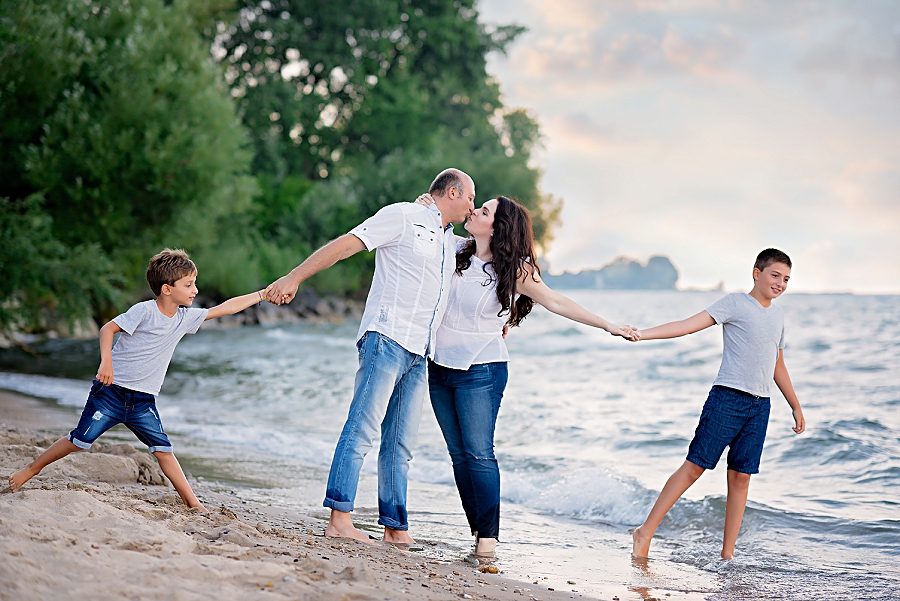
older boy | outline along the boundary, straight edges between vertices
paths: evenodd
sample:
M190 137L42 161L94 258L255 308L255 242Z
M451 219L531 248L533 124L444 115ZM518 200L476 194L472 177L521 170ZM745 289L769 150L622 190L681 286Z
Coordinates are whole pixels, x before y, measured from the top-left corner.
M729 294L705 310L685 320L669 323L637 332L640 340L674 338L700 331L717 323L723 326L724 350L720 369L704 407L685 462L668 480L644 523L633 532L633 557L648 557L651 540L662 519L680 497L706 469L714 469L725 447L729 445L727 478L728 488L723 542L721 558L732 559L746 503L751 474L758 473L770 410L769 383L773 379L792 409L797 435L805 431L805 420L784 362L784 320L782 310L771 302L783 293L790 278L791 260L784 252L769 248L757 256L753 271L754 286L749 294L739 293Z
M261 291L234 298L210 309L189 308L199 290L196 286L197 268L185 251L166 249L151 258L146 276L155 299L136 304L101 328L99 341L101 354L101 362L80 420L76 428L52 445L30 464L11 475L8 480L11 491L15 492L48 465L74 452L89 449L99 436L115 425L123 423L145 444L157 459L161 468L187 506L206 510L194 494L173 452L172 445L164 431L155 404L155 397L159 392L176 345L184 335L196 333L203 321L239 312L265 299ZM113 348L113 336L120 331L121 335Z

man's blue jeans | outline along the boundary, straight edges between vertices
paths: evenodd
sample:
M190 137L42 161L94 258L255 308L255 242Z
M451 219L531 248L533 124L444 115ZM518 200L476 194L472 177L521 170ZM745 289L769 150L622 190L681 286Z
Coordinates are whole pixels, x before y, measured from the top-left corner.
M471 530L481 538L499 538L500 486L499 468L494 453L494 434L497 417L508 377L507 362L501 362L473 365L467 370L457 370L440 366L432 362L429 366L429 387L432 406L451 456L456 484Z
M426 389L426 359L410 352L391 339L377 332L365 332L357 344L359 355L359 368L356 375L354 393L348 416L337 444L328 479L324 507L350 513L353 509L363 460L372 447L380 426L381 440L378 461L379 524L397 530L408 530L408 518L406 504L408 467L417 434L423 400Z

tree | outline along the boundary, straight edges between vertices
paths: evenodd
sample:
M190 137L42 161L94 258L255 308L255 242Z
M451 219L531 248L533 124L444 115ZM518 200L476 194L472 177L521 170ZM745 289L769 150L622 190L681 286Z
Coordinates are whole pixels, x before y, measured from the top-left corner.
M472 0L352 0L339 4L304 0L243 0L235 23L220 23L213 47L215 56L225 64L232 95L239 99L256 150L253 166L267 192L256 200L264 231L273 236L272 221L293 223L275 236L283 246L312 240L303 236L303 221L317 221L317 216L303 212L303 195L318 189L312 185L297 185L298 178L314 181L341 178L340 184L320 184L356 197L356 211L342 209L342 214L354 222L339 222L342 228L355 224L385 204L414 198L440 169L453 165L476 171L479 189L518 197L533 213L538 241L546 242L559 209L558 203L538 190L539 173L528 164L532 148L540 141L537 125L523 110L504 110L497 85L486 73L486 55L502 51L524 28L510 25L495 27L480 23ZM389 164L401 154L407 164L413 158L416 168L394 170ZM347 230L320 228L315 231L330 238ZM392 181L376 180L381 170L391 173ZM315 197L334 197L326 189ZM285 195L282 181L294 192Z
M125 2L93 0L2 0L0 18L3 45L0 61L0 194L10 199L5 207L13 214L31 216L41 222L40 238L75 253L77 248L90 248L98 264L123 275L122 284L134 294L144 289L143 274L148 257L165 244L189 247L197 257L215 257L223 223L249 210L256 186L248 174L250 158L246 133L200 29L222 14L223 2L132 0ZM115 307L94 307L95 314ZM233 235L235 245L247 242Z
M0 333L7 334L14 330L44 330L49 322L73 324L90 318L96 305L115 303L121 299L116 284L120 283L112 273L110 262L96 244L80 244L73 248L66 246L52 236L50 218L40 207L40 197L32 196L15 203L0 197L0 317Z

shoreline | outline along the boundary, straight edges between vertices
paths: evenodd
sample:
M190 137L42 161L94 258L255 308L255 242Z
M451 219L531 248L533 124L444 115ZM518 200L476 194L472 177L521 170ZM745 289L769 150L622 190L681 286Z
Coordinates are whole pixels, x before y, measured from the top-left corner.
M325 538L324 519L281 507L245 502L209 488L204 481L189 480L210 513L188 510L168 484L156 484L155 462L147 453L125 444L95 444L91 452L74 454L50 466L15 494L10 493L4 479L73 426L79 411L16 393L0 391L0 505L0 577L6 583L8 598L47 598L63 594L108 599L158 597L188 599L241 599L262 591L287 598L332 599L500 599L570 599L577 596L482 571L494 568L490 564L476 565L477 560L434 559L424 548L437 543L426 542L407 550L385 545L375 547L347 539Z

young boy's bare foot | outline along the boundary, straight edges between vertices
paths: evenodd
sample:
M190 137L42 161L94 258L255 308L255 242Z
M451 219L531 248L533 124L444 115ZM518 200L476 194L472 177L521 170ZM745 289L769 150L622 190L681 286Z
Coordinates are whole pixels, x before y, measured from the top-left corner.
M346 538L354 539L369 545L378 546L377 542L372 540L365 534L358 530L353 524L349 513L335 510L332 510L328 524L325 530L325 537Z
M80 451L82 450L71 442L64 436L55 442L43 452L40 456L23 468L11 475L8 480L9 485L11 492L16 492L29 480L40 473L44 467L66 456L71 453Z
M15 472L8 478L8 482L11 492L15 493L28 481L39 473L31 467L31 463L29 465Z
M634 530L632 534L633 540L633 547L632 556L636 558L645 558L649 557L649 550L652 536L647 536L642 533L640 527Z
M396 530L385 526L384 531L383 541L387 543L405 545L410 545L415 544L416 541L410 536L407 530Z

